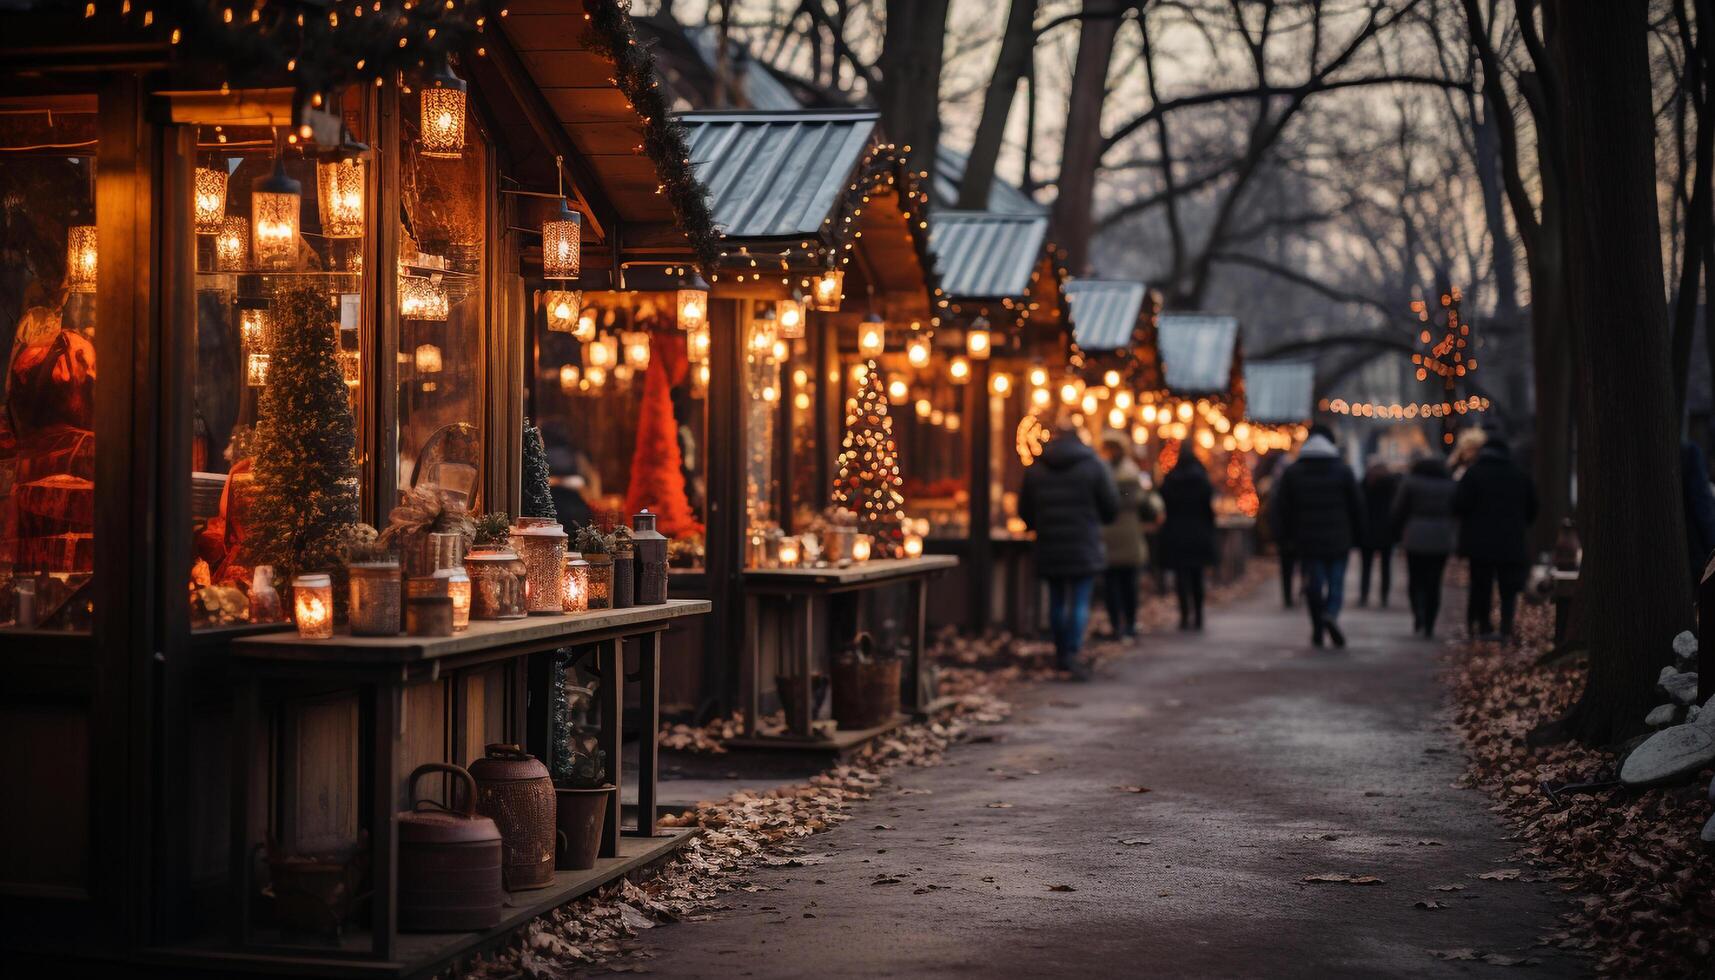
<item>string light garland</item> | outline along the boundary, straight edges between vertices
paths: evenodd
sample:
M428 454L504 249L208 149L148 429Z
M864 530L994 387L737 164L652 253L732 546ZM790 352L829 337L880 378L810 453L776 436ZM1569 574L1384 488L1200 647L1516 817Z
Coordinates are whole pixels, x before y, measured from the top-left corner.
M1422 300L1414 300L1409 308L1423 326L1417 338L1424 349L1411 355L1417 380L1439 386L1439 398L1416 401L1386 403L1329 398L1320 399L1318 407L1322 412L1359 418L1404 421L1436 419L1443 421L1443 444L1452 445L1455 436L1448 424L1459 416L1489 411L1492 401L1476 393L1462 398L1455 395L1458 382L1476 372L1475 343L1470 324L1462 315L1462 289L1453 285L1438 297L1443 315L1439 330L1435 329L1429 304Z

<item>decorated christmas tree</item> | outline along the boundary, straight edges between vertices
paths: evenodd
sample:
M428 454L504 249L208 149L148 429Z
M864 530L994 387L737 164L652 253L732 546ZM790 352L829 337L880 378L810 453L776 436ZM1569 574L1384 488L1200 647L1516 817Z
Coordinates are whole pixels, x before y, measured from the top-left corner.
M658 515L657 528L664 536L675 538L701 531L687 497L677 423L673 411L670 357L665 349L673 345L652 342L655 352L646 371L635 447L626 499L626 512L635 513L646 508Z
M549 487L549 467L544 442L539 428L534 426L527 417L524 423L522 447L521 497L520 516L546 518L557 521L557 512Z
M882 379L875 361L868 361L864 381L856 397L847 400L845 424L846 430L837 462L832 495L833 505L856 513L859 531L872 536L874 557L893 558L901 554L903 512L896 444Z
M326 293L310 288L281 289L274 297L266 384L260 396L253 442L255 493L248 520L245 554L255 564L270 564L282 578L307 572L338 571L360 525L355 423L336 350L335 311Z

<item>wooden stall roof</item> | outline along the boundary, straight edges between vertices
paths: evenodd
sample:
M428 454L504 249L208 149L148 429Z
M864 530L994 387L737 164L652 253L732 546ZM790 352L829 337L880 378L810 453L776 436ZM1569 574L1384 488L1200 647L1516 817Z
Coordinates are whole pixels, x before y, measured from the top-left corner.
M1244 368L1247 420L1269 425L1303 424L1314 416L1315 367L1310 361L1285 362L1247 363Z
M1047 249L1048 216L1037 214L1005 214L988 211L936 211L931 218L930 247L935 256L943 290L953 300L1023 298L1031 292L1032 276Z

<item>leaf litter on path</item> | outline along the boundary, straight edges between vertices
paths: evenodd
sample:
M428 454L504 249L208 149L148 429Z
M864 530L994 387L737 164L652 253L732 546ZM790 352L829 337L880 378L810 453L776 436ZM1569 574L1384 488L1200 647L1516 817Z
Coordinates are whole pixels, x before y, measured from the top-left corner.
M1374 875L1337 872L1325 872L1303 876L1301 881L1307 883L1337 883L1355 885L1378 885L1385 884L1385 880Z

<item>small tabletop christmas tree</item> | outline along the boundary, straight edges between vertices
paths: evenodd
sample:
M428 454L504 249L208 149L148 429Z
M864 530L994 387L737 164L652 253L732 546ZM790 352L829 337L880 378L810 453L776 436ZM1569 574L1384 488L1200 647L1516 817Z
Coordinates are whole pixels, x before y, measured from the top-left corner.
M897 449L882 380L876 361L869 360L864 381L856 396L846 401L846 431L837 463L831 497L834 505L857 513L859 531L872 536L872 554L879 558L899 557L902 545L903 497L899 489L901 481L897 460Z
M267 380L260 397L253 446L256 493L250 513L246 551L256 564L272 565L283 576L322 571L338 572L358 528L359 508L355 421L336 352L335 311L325 292L310 288L281 289L274 297Z
M658 516L657 530L670 539L701 531L687 497L677 423L674 417L668 351L660 349L671 345L652 343L657 349L646 371L635 447L625 505L627 513L636 513L647 507Z
M546 518L557 521L557 511L550 491L549 482L550 471L541 430L525 418L522 445L521 492L520 516Z

